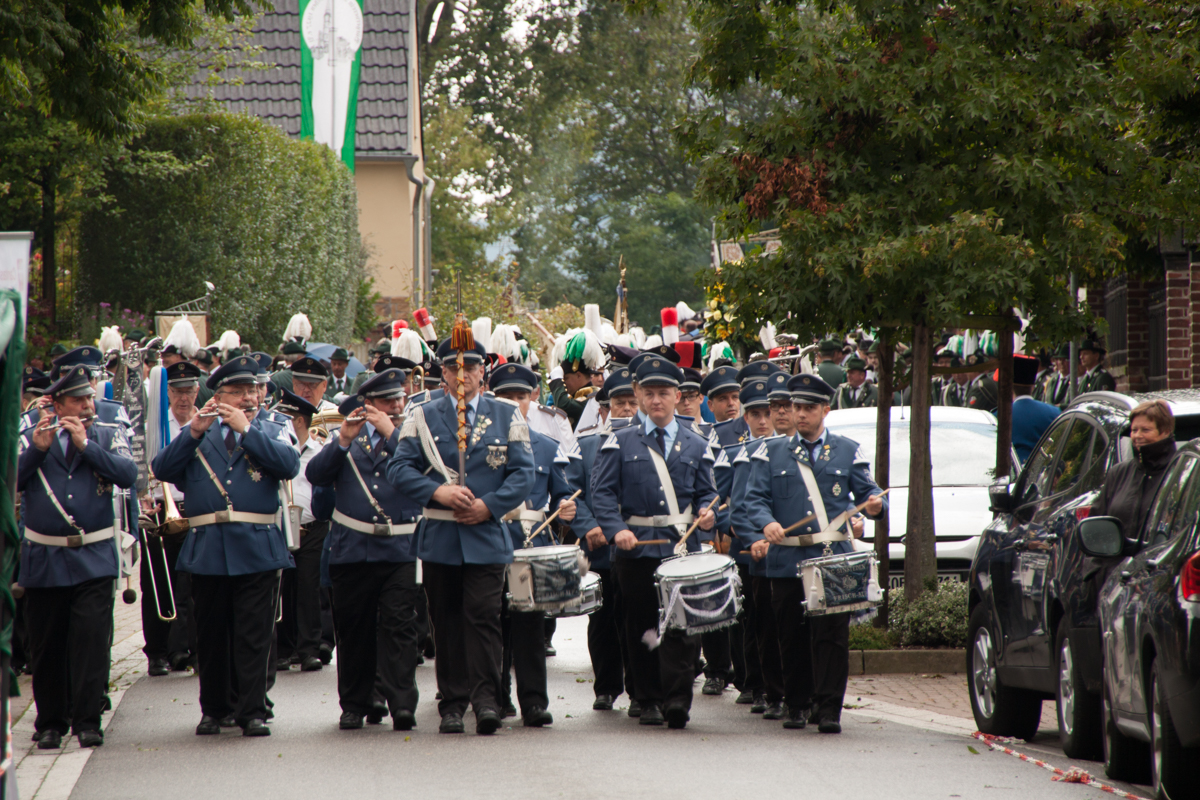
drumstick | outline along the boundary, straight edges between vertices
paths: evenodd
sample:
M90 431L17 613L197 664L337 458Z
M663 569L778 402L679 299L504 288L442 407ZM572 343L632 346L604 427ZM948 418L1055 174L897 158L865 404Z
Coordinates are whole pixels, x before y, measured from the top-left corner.
M787 533L812 521L817 518L815 514L811 514L784 529L783 534L786 535ZM857 513L863 509L871 501L869 500L855 507L854 512ZM891 489L886 489L877 497L882 497L889 493Z
M677 554L681 554L681 549L685 550L687 540L694 531L698 525L700 520L704 513L712 510L716 506L720 499L718 494L700 514L696 516L691 525L680 540L676 544L675 549Z
M639 541L637 546L661 545L670 544L675 544L676 540L664 539L657 539L655 540ZM724 510L728 507L728 504L722 504L717 510L719 511Z
M553 520L557 518L563 507L560 505L541 525L530 533L525 542L527 545L535 539ZM567 501L573 501L582 493L582 489L575 492Z

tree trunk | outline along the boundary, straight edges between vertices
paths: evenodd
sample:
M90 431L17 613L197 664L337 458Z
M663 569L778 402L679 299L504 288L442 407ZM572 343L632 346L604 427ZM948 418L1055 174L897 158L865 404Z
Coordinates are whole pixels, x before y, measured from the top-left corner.
M928 325L914 325L912 368L911 366L911 407L909 492L905 544L905 598L911 602L916 599L930 580L935 588L937 575L930 450L930 374L932 350L931 331Z
M878 382L879 397L877 419L875 473L876 482L884 489L890 486L890 413L893 398L892 379L894 360L894 348L887 330L882 328L877 339L877 350L879 359ZM875 551L878 562L878 576L881 588L887 589L890 578L890 516L886 513L881 519L875 522ZM883 603L874 621L875 627L888 628L889 604L888 595L885 591Z
M1013 374L1013 354L1014 348L1013 331L1007 323L1012 320L1012 313L1010 308L1003 314L1006 324L997 332L999 367L997 420L998 424L995 476L999 477L1009 475L1011 467L1010 461L1012 428Z
M56 256L56 190L57 176L55 168L47 167L42 170L42 218L39 232L41 241L42 257L42 299L48 303L49 323L50 329L57 337Z

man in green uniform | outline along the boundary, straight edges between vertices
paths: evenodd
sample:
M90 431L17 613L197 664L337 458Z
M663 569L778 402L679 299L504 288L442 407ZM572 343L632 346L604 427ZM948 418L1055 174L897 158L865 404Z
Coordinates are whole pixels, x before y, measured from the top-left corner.
M838 363L842 350L842 344L836 339L827 339L820 342L819 347L819 356L820 362L817 367L817 373L823 380L835 389L846 380L846 373Z
M838 387L834 395L832 409L840 409L874 407L878 405L879 392L876 386L866 380L866 364L863 360L856 357L850 357L845 363L847 380Z

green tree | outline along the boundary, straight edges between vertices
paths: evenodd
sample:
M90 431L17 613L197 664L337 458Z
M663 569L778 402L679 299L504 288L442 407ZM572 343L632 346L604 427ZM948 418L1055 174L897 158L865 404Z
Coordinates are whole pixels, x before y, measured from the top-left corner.
M719 108L691 114L683 135L700 169L699 196L719 208L723 230L739 234L779 226L784 246L777 253L722 270L721 279L747 325L770 319L807 337L864 323L910 331L914 340L914 429L906 553L906 595L913 598L935 574L931 481L928 452L930 332L970 314L1000 315L1017 306L1031 313L1033 332L1053 341L1079 334L1091 320L1067 290L1067 271L1097 277L1119 268L1129 238L1150 237L1167 222L1175 163L1149 153L1136 135L1147 91L1169 94L1173 89L1147 80L1165 56L1152 47L1134 48L1138 36L1151 37L1163 14L1112 3L1065 6L1048 2L897 3L869 0L798 7L768 0L690 0L691 17L703 36L695 75L714 91L733 92L755 85L774 95L767 115L727 118Z

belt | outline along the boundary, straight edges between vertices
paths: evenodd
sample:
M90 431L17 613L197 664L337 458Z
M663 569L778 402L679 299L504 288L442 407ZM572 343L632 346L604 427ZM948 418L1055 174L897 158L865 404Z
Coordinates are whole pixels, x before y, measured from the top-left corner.
M804 547L831 542L844 541L850 540L848 536L838 531L827 533L808 534L795 536L785 536L780 545L790 547Z
M422 508L422 516L427 519L443 521L457 522L452 511L439 509Z
M632 516L623 518L629 525L643 527L664 528L679 524L688 525L694 520L694 515L690 513L681 513L676 515L638 516Z
M279 524L279 514L263 514L237 511L226 509L217 512L187 518L192 528L214 524L239 523L264 524L264 525Z
M505 514L501 519L504 521L525 521L539 523L544 521L546 517L545 512L540 510L532 510L520 507Z
M115 528L112 526L95 531L64 536L57 536L40 534L27 528L25 530L25 538L31 542L43 545L75 548L112 539L115 534Z
M416 523L399 524L385 523L369 523L352 518L335 509L332 516L334 521L350 529L365 534L382 537L413 534L416 529Z

